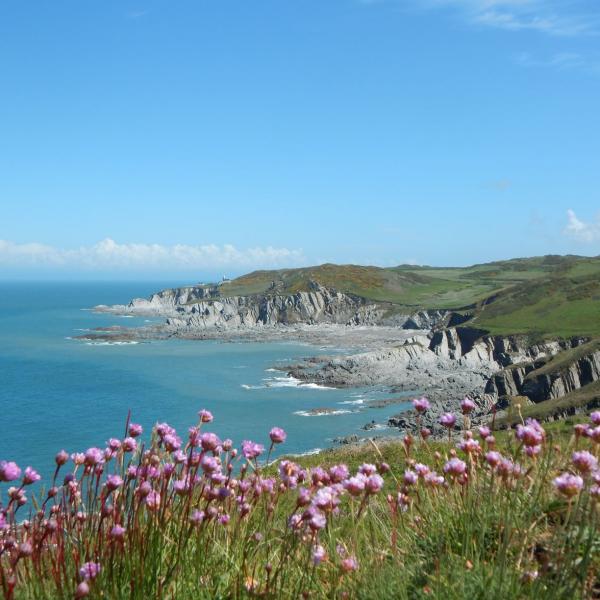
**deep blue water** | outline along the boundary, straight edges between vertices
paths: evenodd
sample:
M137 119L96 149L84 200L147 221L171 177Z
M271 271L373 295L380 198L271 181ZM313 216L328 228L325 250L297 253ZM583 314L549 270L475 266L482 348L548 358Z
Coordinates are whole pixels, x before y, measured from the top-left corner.
M280 379L283 374L267 370L271 367L323 351L304 345L289 343L231 343L172 340L130 345L92 345L69 338L91 328L116 324L132 326L144 324L144 318L126 318L83 310L98 304L124 303L133 297L145 296L174 282L163 283L12 283L0 282L0 459L15 460L22 466L31 465L47 476L52 471L54 454L63 447L70 452L83 450L92 445L102 446L109 437L122 435L127 413L131 408L133 420L142 424L148 432L156 421L168 421L184 438L188 426L195 423L197 411L204 407L216 415L212 430L239 443L246 438L266 443L268 430L276 424L288 431L288 440L281 450L290 453L300 453L331 445L332 437L361 432L360 427L372 419L382 422L401 407L396 405L383 409L360 410L360 404L348 404L364 398L386 397L387 391L372 389L316 389ZM296 413L319 407L351 412L335 415L306 417Z

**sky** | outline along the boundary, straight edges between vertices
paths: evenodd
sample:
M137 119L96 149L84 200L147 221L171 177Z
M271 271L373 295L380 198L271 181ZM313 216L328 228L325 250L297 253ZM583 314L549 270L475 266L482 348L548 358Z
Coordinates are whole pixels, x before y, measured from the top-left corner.
M0 0L0 278L202 278L216 274L232 276L258 268L292 267L325 262L391 265L403 263L458 266L514 257L550 254L600 255L600 3L594 0L193 0Z

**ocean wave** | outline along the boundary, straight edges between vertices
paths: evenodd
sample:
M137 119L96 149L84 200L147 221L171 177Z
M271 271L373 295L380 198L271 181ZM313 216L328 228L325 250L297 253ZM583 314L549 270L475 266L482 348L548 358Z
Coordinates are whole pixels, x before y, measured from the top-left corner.
M338 404L345 405L363 405L365 401L364 399L358 399L354 400L347 400L338 402Z
M117 315L121 318L134 318L134 315L130 315L126 314L127 315Z
M329 390L336 389L314 383L305 383L298 379L292 376L277 376L275 377L262 378L263 383L259 385L241 384L241 387L245 389L257 389L280 388L314 389L315 390Z
M288 454L285 456L298 457L309 456L318 454L323 451L322 450L321 448L314 448L304 452Z
M102 346L123 345L135 345L141 343L137 341L88 341L85 345L98 346Z
M297 411L292 413L299 416L308 417L331 416L335 416L345 414L350 414L355 411L348 410L342 409L337 409L333 410L329 410L326 412L314 412L310 410Z
M282 372L278 369L272 368L267 368L269 369L265 369L265 372Z

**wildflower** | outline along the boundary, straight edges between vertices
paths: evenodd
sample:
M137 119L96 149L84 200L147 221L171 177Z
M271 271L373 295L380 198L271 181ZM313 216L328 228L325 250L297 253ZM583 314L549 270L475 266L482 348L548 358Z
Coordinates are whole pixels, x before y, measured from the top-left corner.
M485 459L488 464L492 467L496 467L500 462L502 460L502 456L499 452L495 451L490 451L485 454Z
M378 471L377 470L374 464L364 463L359 467L358 472L364 475L369 476L374 474Z
M150 491L145 498L145 503L148 509L152 512L157 511L160 506L161 501L161 497L159 493L155 491Z
M322 484L326 485L330 483L330 477L329 473L320 467L315 467L317 468L312 469L311 474L312 481L314 485Z
M476 407L476 405L470 398L466 397L461 401L460 405L463 415L467 415L471 413Z
M431 430L427 428L423 428L420 430L420 434L423 440L426 441L431 435Z
M329 470L330 480L334 483L341 483L349 477L349 471L347 465L342 464L332 466Z
M404 474L403 481L405 485L410 486L416 484L418 480L418 474L414 471L410 470L406 470Z
M459 449L468 454L474 453L479 451L480 449L479 441L475 440L471 438L469 438L462 441L458 444Z
M123 479L118 475L109 475L106 482L106 486L109 491L113 491L120 487L123 483Z
M204 511L198 510L194 510L190 517L190 520L193 524L197 526L201 524L205 518L205 514Z
M57 466L62 466L68 462L69 457L68 453L64 450L61 450L56 454L55 459Z
M600 443L600 425L593 428L588 428L588 437L593 440L592 441L596 443Z
M430 404L426 397L420 397L422 398L412 400L413 408L418 412L416 413L422 414L430 408Z
M121 443L119 439L114 438L110 438L106 443L107 446L112 452L116 452L121 447Z
M449 429L449 430L454 428L456 421L456 417L454 414L450 413L444 413L440 419L440 423L445 427Z
M78 599L84 598L88 596L90 592L90 589L88 584L84 581L83 581L78 584L78 585L75 592L75 598Z
M346 572L346 573L354 571L358 569L358 563L355 557L351 556L350 557L344 558L341 562L341 567L342 571Z
M225 526L229 523L230 519L230 516L226 514L224 514L220 516L218 520L221 525Z
M365 482L365 491L369 494L376 494L380 492L384 485L384 481L382 477L377 474L373 474L368 477Z
M590 487L589 492L591 496L597 499L600 499L600 485L597 484ZM0 532L2 528L0 525Z
M590 414L590 418L591 422L595 425L600 425L600 411L595 411Z
M233 441L232 440L228 438L222 442L221 446L223 450L223 451L228 452L232 449L233 445Z
M15 462L0 461L0 482L8 482L13 481L19 478L21 474L21 470Z
M200 461L200 465L204 472L208 473L212 473L219 470L220 466L220 462L218 458L207 455L204 455Z
M201 423L209 423L213 421L213 417L212 413L207 410L203 409L198 412L198 413Z
M535 446L526 446L525 448L525 452L528 457L532 458L536 456L540 453L542 449L542 445L539 445Z
M576 469L581 473L586 474L590 473L594 471L598 468L598 460L589 452L584 450L582 451L577 451L572 454L572 461Z
M104 463L104 455L101 449L94 447L87 449L84 455L84 463L88 466L95 466Z
M310 503L311 497L310 491L306 488L300 488L298 491L298 497L296 503L298 507L306 506Z
M33 548L29 542L23 542L19 545L18 550L18 557L21 558L25 558L31 556L33 552Z
M478 428L479 436L484 440L490 436L491 435L491 431L489 427L485 426L482 426Z
M568 497L572 497L578 494L583 487L583 479L579 476L565 472L553 480L554 485L560 493Z
M142 425L135 423L131 423L129 426L128 432L130 437L135 438L141 436L143 432L143 428Z
M135 452L137 448L137 444L136 440L132 437L128 437L124 439L122 443L122 447L124 452Z
M391 469L388 463L384 462L382 462L377 465L377 471L382 475L388 473Z
M337 493L331 486L321 488L317 491L313 499L313 505L323 511L331 511L339 505L339 499Z
M287 436L286 432L282 429L278 427L273 427L270 432L269 436L273 444L279 444L285 442Z
M191 490L190 482L186 479L182 480L178 480L173 483L173 488L176 494L182 496L188 495Z
M538 446L542 444L545 438L545 432L539 423L533 419L527 419L524 425L517 425L516 435L517 439L522 442L526 446Z
M419 477L424 477L430 472L430 468L426 465L421 463L417 463L413 466L415 471Z
M23 485L29 485L34 483L40 480L41 476L32 468L28 466L25 470L23 480Z
M327 521L325 514L319 511L314 511L308 522L309 527L314 531L322 530L326 525Z
M97 577L101 570L101 566L99 563L91 562L87 562L80 568L79 573L81 579L85 581L89 580L93 580Z
M173 434L168 434L163 437L163 442L165 447L168 452L173 452L181 448L182 441L177 435Z
M220 444L220 440L216 434L209 432L200 435L200 445L204 451L214 451L218 448Z
M454 457L447 461L444 467L444 472L451 475L456 476L463 475L466 471L466 463L458 458Z
M157 434L161 440L167 435L171 434L172 435L176 434L176 430L166 423L162 422L164 423L159 423L155 426L155 430Z
M365 483L366 477L361 474L357 475L348 479L343 483L344 487L348 492L352 496L360 496L363 492L365 488Z
M431 471L424 476L424 483L431 487L436 487L442 485L445 481L444 477L437 474L435 471Z
M317 566L327 558L327 554L324 548L320 545L313 546L312 555L312 561L315 566Z
M125 528L120 525L116 524L118 525L113 526L110 532L110 538L113 540L118 541L122 541L124 538L125 532Z

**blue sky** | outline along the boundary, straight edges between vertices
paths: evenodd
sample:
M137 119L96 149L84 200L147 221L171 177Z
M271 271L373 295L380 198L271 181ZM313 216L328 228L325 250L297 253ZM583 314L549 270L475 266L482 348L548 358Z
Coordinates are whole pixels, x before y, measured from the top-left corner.
M244 272L256 267L292 266L330 261L390 265L402 263L461 265L503 258L551 253L600 254L600 6L596 0L205 0L31 1L4 0L0 7L0 277L173 277Z

